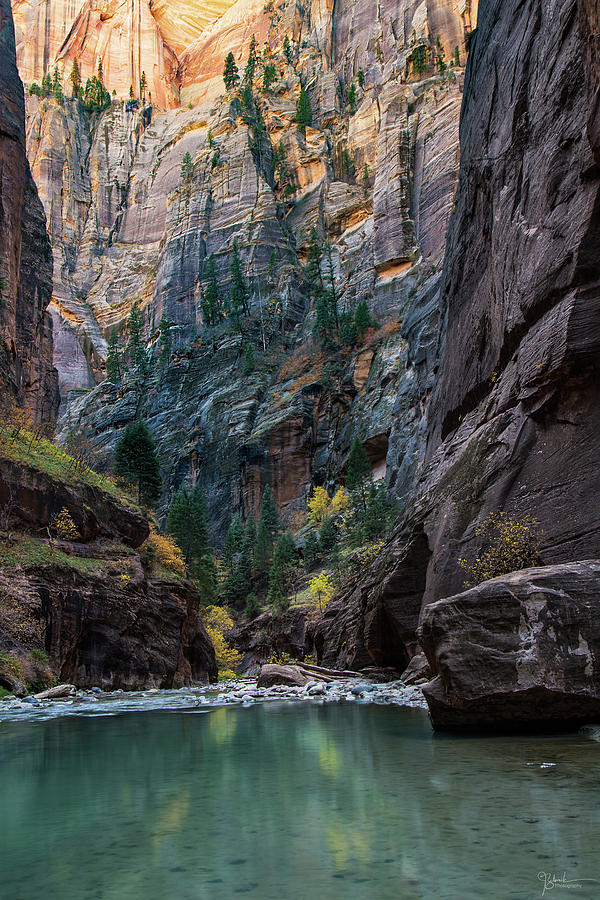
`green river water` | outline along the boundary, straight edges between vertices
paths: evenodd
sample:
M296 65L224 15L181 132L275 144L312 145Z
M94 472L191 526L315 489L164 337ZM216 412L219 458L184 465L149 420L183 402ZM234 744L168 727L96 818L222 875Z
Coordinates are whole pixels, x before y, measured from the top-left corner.
M260 900L387 900L543 897L576 900L600 897L600 835L599 742L576 734L544 737L435 737L424 711L375 706L270 703L249 708L225 707L201 711L127 712L115 715L77 715L0 722L0 897L4 900ZM566 886L544 881L542 873L559 880L590 879Z

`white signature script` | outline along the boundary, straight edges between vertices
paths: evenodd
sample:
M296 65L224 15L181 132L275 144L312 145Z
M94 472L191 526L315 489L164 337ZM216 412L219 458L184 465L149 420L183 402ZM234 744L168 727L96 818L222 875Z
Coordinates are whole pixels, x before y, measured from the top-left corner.
M561 878L552 873L538 872L538 879L543 882L542 897L547 893L557 888L570 889L581 889L584 883L599 883L594 879L567 879L564 871Z

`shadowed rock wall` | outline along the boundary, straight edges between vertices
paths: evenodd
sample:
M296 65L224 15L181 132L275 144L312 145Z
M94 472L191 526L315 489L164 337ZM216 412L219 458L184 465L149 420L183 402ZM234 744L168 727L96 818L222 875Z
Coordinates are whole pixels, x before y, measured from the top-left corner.
M405 519L375 565L378 571L393 571L398 554L412 553L425 537L429 553L421 554L424 605L462 591L464 576L457 559L474 559L483 547L478 527L490 512L503 510L518 519L532 514L543 531L542 560L547 565L597 557L600 552L600 474L597 463L600 428L599 360L600 356L600 221L599 212L597 3L490 1L480 7L478 26L467 68L462 114L460 179L446 247L440 301L430 300L442 320L416 310L407 328L409 371L400 386L390 444L397 488L406 506ZM323 652L340 644L335 624L351 615L340 601ZM393 591L379 598L384 611L393 608L399 594ZM355 631L366 633L366 620L362 612L362 624ZM406 619L413 611L412 600L406 608Z
M0 10L0 272L4 285L1 291L0 314L1 337L0 352L0 373L3 400L12 399L26 406L37 420L52 420L56 415L58 400L56 373L52 363L52 325L46 310L51 297L52 285L52 259L44 212L31 176L25 150L25 110L22 84L16 68L14 33L9 0L1 0Z

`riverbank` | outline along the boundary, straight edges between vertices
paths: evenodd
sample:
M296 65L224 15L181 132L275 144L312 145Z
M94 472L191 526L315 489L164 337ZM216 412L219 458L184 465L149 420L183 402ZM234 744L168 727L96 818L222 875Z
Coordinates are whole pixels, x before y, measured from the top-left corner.
M0 721L28 716L44 718L65 715L115 715L120 713L156 710L201 711L216 707L239 705L248 706L278 701L283 702L327 704L334 703L374 704L426 709L427 705L420 687L404 685L401 681L379 683L357 678L340 679L329 683L313 680L301 687L282 685L259 687L256 678L243 678L209 686L188 687L177 690L150 690L135 692L103 692L99 687L88 690L75 690L65 697L51 699L37 699L32 696L20 699L8 696L0 702Z

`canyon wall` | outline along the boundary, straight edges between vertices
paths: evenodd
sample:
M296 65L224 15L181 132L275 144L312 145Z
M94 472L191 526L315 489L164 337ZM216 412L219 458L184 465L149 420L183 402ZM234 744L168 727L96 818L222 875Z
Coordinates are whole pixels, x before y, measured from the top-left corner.
M21 76L27 84L39 82L57 66L61 75L65 92L70 93L68 79L76 59L84 80L97 73L98 63L102 62L105 86L120 97L129 97L130 86L139 97L141 75L145 73L147 94L160 108L167 109L177 105L179 96L179 54L201 34L204 28L225 11L230 3L226 0L214 0L208 3L193 3L138 0L120 4L109 0L13 0L12 6L15 24L17 57Z
M482 6L467 68L461 124L460 179L448 234L441 286L441 325L427 352L415 357L421 345L418 331L408 335L414 361L412 380L400 386L391 439L406 503L405 519L367 577L352 586L330 611L320 637L323 657L350 666L355 658L374 657L381 663L403 660L415 650L415 630L421 606L461 592L464 578L458 559L474 560L485 545L480 528L489 513L503 511L520 521L533 515L542 533L541 562L551 566L600 556L600 477L598 467L600 337L598 111L597 5L589 3L491 1ZM415 439L423 457L416 484L402 478L404 460L416 452ZM408 409L415 409L416 430L406 429Z
M100 118L88 116L77 101L29 98L28 142L31 164L47 212L56 265L52 308L61 388L63 432L83 429L109 455L125 423L142 412L158 442L167 483L162 504L185 476L204 480L217 533L225 528L233 507L256 511L265 483L270 482L280 505L293 518L314 481L332 487L340 478L354 432L360 431L378 475L385 475L393 407L409 363L404 328L417 317L424 342L433 325L445 237L458 175L458 124L464 68L451 65L441 74L431 58L427 70L416 74L410 58L420 42L436 47L437 36L448 64L457 46L461 64L465 62L466 10L449 1L447 15L404 0L386 5L376 23L353 19L353 6L314 3L302 13L290 2L274 9L240 0L213 26L209 26L181 57L182 108L161 113L148 105L133 110L117 100ZM339 311L352 310L364 298L378 324L362 345L331 361L310 339L314 318L301 273L312 227L330 244ZM167 372L155 365L144 387L103 383L108 337L113 326L125 341L128 316L136 300L142 311L150 348L156 348L160 319L170 322L174 356ZM207 255L214 253L221 287L226 291L234 238L251 288L251 314L246 335L213 335L204 328L201 293ZM276 81L264 91L260 66L253 86L266 131L257 150L254 127L245 120L238 91L223 93L223 58L230 47L243 68L253 32L276 71ZM300 84L310 92L314 125L300 130L294 121ZM350 61L337 36L351 29L356 47L380 47ZM258 365L251 377L243 376L243 359L248 342L254 345ZM194 161L194 177L184 182L180 168L186 152ZM272 165L273 152L281 146L285 153L285 173ZM356 86L356 109L351 113L345 95L351 82ZM282 51L286 34L294 42L291 62ZM409 481L418 466L417 456L404 467ZM388 26L403 38L388 42ZM387 466L387 476L395 482L395 469Z
M51 320L47 313L52 290L52 257L44 213L28 165L25 144L25 110L22 85L15 63L15 41L9 0L0 2L0 49L2 56L0 72L0 373L3 400L24 404L36 420L52 420L56 414L58 403L57 379L52 360L53 349Z

